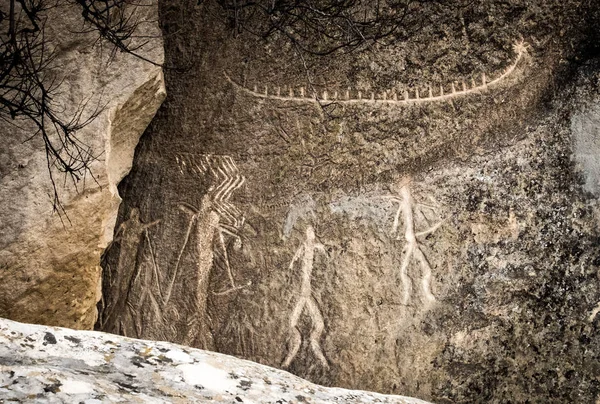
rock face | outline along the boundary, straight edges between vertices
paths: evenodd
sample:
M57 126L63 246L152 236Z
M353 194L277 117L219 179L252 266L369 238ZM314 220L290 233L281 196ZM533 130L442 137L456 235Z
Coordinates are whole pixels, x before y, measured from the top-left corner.
M31 135L25 120L16 122L23 130L2 122L0 130L3 134L0 161L0 316L22 321L91 329L97 317L96 304L100 297L100 255L112 239L118 206L121 200L116 186L131 168L134 150L139 138L154 115L165 96L163 76L160 68L129 55L118 52L112 56L109 45L98 43L94 33L82 33L81 11L74 5L65 5L48 11L46 23L46 37L55 53L54 72L63 82L54 101L59 105L64 105L64 119L68 120L83 104L88 106L82 110L84 119L99 105L104 107L99 116L77 133L80 142L89 146L98 159L91 165L93 178L87 177L74 185L55 172L59 195L66 212L62 217L52 212L53 195L42 139ZM143 24L150 41L140 51L142 55L158 63L163 61L162 41L156 20L157 6L144 8L141 18L152 22Z
M425 1L406 21L407 41L388 47L377 44L365 51L324 57L298 56L286 37L255 38L246 33L233 38L216 2L164 1L161 11L168 65L183 69L166 71L168 98L140 142L132 171L119 188L124 197L118 221L125 236L107 250L99 329L135 337L187 343L279 367L320 384L411 395L442 403L595 402L600 392L599 375L600 339L598 309L600 259L598 201L594 194L596 166L589 156L595 148L593 106L598 98L598 65L586 59L587 23L579 18L599 11L578 1L476 1L456 9Z
M101 333L31 325L0 319L0 396L3 400L25 402L104 403L125 402L180 403L335 403L370 403L429 404L418 399L319 386L283 371L229 356L162 342L137 340Z

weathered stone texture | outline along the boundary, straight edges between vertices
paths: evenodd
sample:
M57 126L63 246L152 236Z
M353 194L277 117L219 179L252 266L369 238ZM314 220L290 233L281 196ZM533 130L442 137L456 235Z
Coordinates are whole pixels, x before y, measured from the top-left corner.
M55 74L64 81L55 100L56 104L64 106L64 116L67 120L87 101L84 118L99 105L104 106L102 113L77 134L80 141L90 146L99 159L91 165L94 178L88 176L75 184L55 173L60 198L67 214L60 217L52 212L53 192L49 178L43 143L38 136L26 141L31 135L27 121L17 121L25 130L3 123L0 129L3 133L0 160L0 315L22 321L90 329L97 317L96 304L100 297L100 255L112 239L117 210L121 200L117 190L118 184L131 167L134 149L141 135L165 97L164 83L161 68L120 52L111 55L110 46L92 46L96 39L93 33L83 34L80 12L71 4L50 11L46 25L46 37L56 53ZM150 43L139 51L159 64L163 59L162 41L156 20L158 11L155 6L143 8L145 18L154 22L145 24L145 34L150 36Z
M232 403L268 404L283 403L362 403L429 404L425 401L414 398L319 386L283 371L229 356L163 342L136 340L103 333L31 325L0 319L0 399L10 402L79 403L89 404L122 402L151 403Z
M475 1L458 8L427 1L407 21L410 40L388 48L377 44L362 52L300 59L286 38L275 35L263 41L246 34L233 37L214 2L169 1L162 4L166 59L182 71L166 70L168 98L141 140L132 171L119 188L124 196L118 222L127 224L136 209L145 229L139 228L136 245L114 243L106 253L103 307L98 325L103 330L152 339L188 342L190 330L198 337L193 344L281 368L321 384L419 396L439 403L594 402L600 393L598 374L600 341L599 318L590 319L600 300L599 275L598 199L586 191L573 149L581 110L576 99L597 98L597 65L591 62L579 71L577 62L592 57L584 51L587 38L581 17L593 12L578 1ZM439 102L377 103L384 91L427 95L429 82L449 93L482 78L484 72L487 80L504 77L499 83ZM375 97L367 102L323 103L291 99L312 87L330 100L352 86L352 99ZM199 223L213 224L200 230Z

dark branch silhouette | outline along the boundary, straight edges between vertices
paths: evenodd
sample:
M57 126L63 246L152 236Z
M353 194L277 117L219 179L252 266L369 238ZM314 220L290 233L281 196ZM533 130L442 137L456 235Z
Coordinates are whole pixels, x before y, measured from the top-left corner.
M144 61L157 66L163 66L151 60L137 52L149 43L146 36L140 34L143 32L143 24L149 23L142 18L141 8L153 6L148 0L72 0L80 7L83 20L89 31L94 31L98 34L100 39L114 46L113 52L118 51L128 53Z
M230 23L236 33L247 32L266 38L276 33L283 35L301 52L318 56L325 56L340 50L352 51L362 46L386 39L391 39L398 36L408 17L418 11L417 5L425 0L383 0L374 2L363 0L329 0L325 1L315 0L302 1L298 0L261 0L251 1L229 0L217 0L221 7L225 10Z
M113 45L116 50L129 53L152 64L157 64L135 53L147 43L136 39L135 33L144 21L137 18L138 3L125 0L70 0L66 3L62 0L8 0L7 4L0 5L0 119L32 133L28 140L42 138L47 160L47 167L53 191L53 209L62 217L68 217L60 198L56 175L61 173L74 184L75 188L84 187L87 175L91 173L91 164L102 157L78 136L79 131L93 121L105 108L99 102L92 106L92 98L82 101L73 113L67 114L57 100L60 88L63 83L52 44L52 38L47 37L45 28L49 10L60 7L81 7L84 24L98 33L100 39Z

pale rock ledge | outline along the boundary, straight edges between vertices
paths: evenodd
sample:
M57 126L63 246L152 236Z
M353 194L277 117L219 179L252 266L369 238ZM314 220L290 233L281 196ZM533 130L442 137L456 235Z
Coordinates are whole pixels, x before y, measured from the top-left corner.
M104 333L34 325L0 319L0 402L83 403L87 404L120 402L135 403L312 403L374 403L429 404L419 399L319 386L284 371L226 355L186 347L170 343L139 340Z

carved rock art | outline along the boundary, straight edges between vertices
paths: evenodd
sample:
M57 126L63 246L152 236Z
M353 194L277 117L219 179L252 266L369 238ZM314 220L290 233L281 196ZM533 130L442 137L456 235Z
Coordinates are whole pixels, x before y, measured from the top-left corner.
M120 247L119 256L116 271L109 271L110 278L108 280L112 287L114 292L109 295L109 300L103 302L104 305L103 316L100 320L101 324L117 321L112 316L120 316L118 329L114 332L119 332L126 336L131 336L131 331L130 333L123 324L134 324L126 317L136 318L139 307L133 304L129 298L123 300L125 307L118 307L117 302L121 300L123 296L128 296L130 291L140 278L140 273L139 264L137 260L139 247L142 235L147 234L147 230L161 221L156 221L146 224L142 223L139 217L139 208L132 208L128 219L120 225L115 235L114 242L120 242Z
M212 177L213 183L209 190L212 209L213 209L220 215L220 223L233 228L240 228L243 224L244 218L242 212L231 204L229 200L234 191L241 187L245 181L245 177L239 173L238 167L230 156L214 155L205 155L183 154L176 155L176 160L179 165L182 175L186 169L196 175L207 175Z
M443 224L443 220L437 222L424 231L418 232L415 228L415 212L428 222L424 209L436 214L439 204L431 197L433 205L419 203L415 203L410 191L409 184L405 183L399 188L399 196L394 195L383 197L399 204L392 227L391 234L398 234L396 239L399 240L401 236L398 232L400 217L402 215L404 226L404 238L406 242L404 249L404 255L400 269L400 277L403 288L403 304L407 305L409 301L411 293L411 280L408 274L408 268L412 257L420 264L422 272L421 285L421 289L425 302L430 303L436 300L430 289L432 271L429 263L420 246L419 239L433 233Z
M334 102L338 104L363 104L386 105L396 105L400 106L445 101L449 101L455 98L463 97L472 94L481 93L504 82L514 71L527 54L527 45L522 41L514 44L513 48L516 55L514 61L499 74L491 80L483 72L479 78L472 77L470 82L464 80L460 83L454 82L434 88L431 84L416 87L411 92L406 85L402 92L395 89L387 90L380 93L364 93L360 90L354 91L350 89L343 91L325 90L320 94L313 92L309 94L303 86L298 89L290 87L285 88L277 87L271 89L267 86L248 88L234 80L224 71L225 78L236 88L252 96L264 99L305 103L313 103ZM427 88L427 95L423 97L418 88Z
M196 335L200 335L204 346L212 347L212 336L206 325L202 323L202 319L207 317L206 310L206 302L210 270L216 262L215 256L220 257L226 270L231 283L231 289L224 292L216 292L222 294L241 288L235 285L226 246L226 236L233 237L236 245L241 244L241 239L238 233L244 222L243 214L228 201L234 191L242 186L245 181L231 157L227 156L180 154L176 159L182 174L189 171L197 175L205 175L211 178L212 184L202 199L199 209L183 202L178 207L191 215L188 224L182 245L178 255L173 273L166 292L165 301L168 303L173 286L179 270L180 262L194 228L196 233L197 275L198 284L194 305L197 314L192 317L187 327L188 331L183 343L191 345L197 339Z
M304 242L297 250L289 266L292 271L296 261L301 260L302 282L299 297L290 317L290 341L288 354L282 364L282 368L288 368L296 356L301 346L302 338L298 326L298 322L305 307L312 321L313 327L309 336L310 347L317 358L324 368L329 368L328 363L322 351L320 344L320 339L324 329L324 321L319 307L312 294L311 279L315 253L318 250L327 254L324 246L316 240L316 238L313 226L308 225L306 229L306 238Z
M282 230L283 238L284 240L288 238L297 221L301 218L310 218L316 221L316 203L310 195L299 195L299 197L291 203L287 204L288 209L286 219Z

